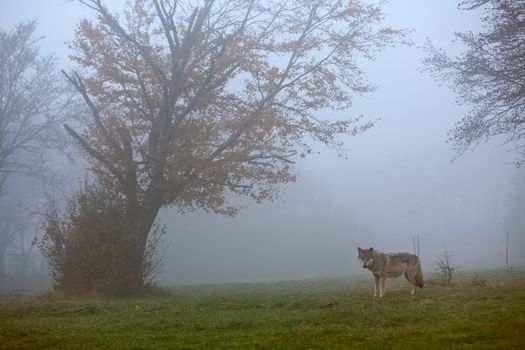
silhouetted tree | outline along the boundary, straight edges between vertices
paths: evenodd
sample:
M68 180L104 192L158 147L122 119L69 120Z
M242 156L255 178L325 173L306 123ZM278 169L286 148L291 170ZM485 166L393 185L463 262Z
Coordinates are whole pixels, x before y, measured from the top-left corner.
M16 236L20 234L20 232L26 229L24 220L17 205L9 205L5 201L0 201L0 287L3 287L3 281L6 271L7 248L9 244L15 240Z
M39 38L35 37L36 21L20 22L11 32L0 28L0 201L9 200L4 197L6 180L13 174L36 177L40 179L50 177L46 167L46 155L53 148L63 143L64 139L59 127L68 116L68 108L71 104L71 94L55 69L55 59L50 56L42 56L39 52ZM15 225L14 218L0 215L0 279L3 274L5 261L5 252L13 237L14 232L25 232ZM4 203L3 207L6 211L8 207L14 210L20 203Z
M25 199L20 196L7 194L4 201L0 201L0 232L3 232L0 236L0 246L5 248L0 250L0 286L2 285L1 281L6 272L10 262L11 268L11 273L21 276L27 273L30 266L33 255L33 248L32 241L39 225L32 222L29 212L23 206L20 201Z
M506 143L515 144L520 155L516 163L521 164L525 158L525 0L468 0L461 3L459 7L465 10L483 8L486 14L482 18L485 31L477 34L470 32L455 34L456 40L466 45L467 50L456 58L449 57L444 50L435 48L429 43L426 47L430 54L424 61L427 68L437 79L450 82L452 87L456 91L460 101L473 105L471 110L449 133L450 139L460 154L481 142L498 135L504 135Z
M65 74L84 100L92 116L83 130L65 127L79 144L104 186L116 189L125 199L130 228L136 239L136 256L142 257L150 229L160 209L165 206L173 206L182 212L196 208L232 216L239 209L228 202L229 194L248 196L259 202L274 199L281 185L295 179L293 164L296 156L305 156L312 150L305 140L314 140L340 149L337 134L356 134L371 127L371 123L360 124L358 119L347 118L333 121L322 117L322 110L345 110L350 107L352 94L370 91L371 87L363 82L363 74L356 62L358 56L372 58L375 52L398 41L404 33L390 28L379 28L382 17L380 8L355 1L315 0L288 2L265 0L202 1L198 7L193 1L137 0L120 16L111 13L100 0L80 1L99 14L96 23L85 20L79 24L72 46L76 53L72 58L82 67L83 79L78 73Z
M451 282L455 273L460 266L452 266L451 261L452 255L447 249L443 247L443 253L439 256L437 265L436 269L441 277L447 282Z
M70 96L55 69L55 59L50 56L43 57L39 52L38 43L40 39L35 37L36 21L18 23L13 31L9 32L0 28L0 194L9 174L21 174L40 177L44 176L43 167L46 158L45 154L63 142L57 127L68 118L67 109L71 104Z
M509 236L510 245L510 249L509 249L511 265L516 266L523 266L525 263L525 201L525 169L521 168L516 175L513 182L513 189L511 193L507 209L507 213L504 222L504 228Z

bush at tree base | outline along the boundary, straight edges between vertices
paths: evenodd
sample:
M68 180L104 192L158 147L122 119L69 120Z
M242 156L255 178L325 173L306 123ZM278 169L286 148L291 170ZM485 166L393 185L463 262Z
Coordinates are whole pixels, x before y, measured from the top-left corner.
M126 202L123 196L95 184L84 184L83 188L69 199L65 213L61 215L54 200L49 204L44 223L44 233L39 245L48 261L55 291L71 295L90 293L105 295L120 296L139 292L144 287L144 281L153 278L159 266L156 250L165 231L163 227L155 226L142 261L136 261L134 252L138 245L126 215Z

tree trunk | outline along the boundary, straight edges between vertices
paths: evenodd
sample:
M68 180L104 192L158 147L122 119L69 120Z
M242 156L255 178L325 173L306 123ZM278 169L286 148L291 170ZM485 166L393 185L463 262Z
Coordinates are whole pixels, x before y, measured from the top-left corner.
M154 202L148 201L150 205L143 204L135 217L131 217L130 220L133 224L133 229L134 235L133 246L130 252L130 276L132 280L133 287L142 287L144 283L145 273L145 257L148 240L152 228L159 211L162 206L161 200L158 200Z
M3 288L4 279L5 275L5 254L7 246L8 240L8 232L3 225L2 226L0 222L0 288Z
M0 243L0 289L3 288L5 273L5 248L6 248L4 244ZM1 232L0 235L2 234Z

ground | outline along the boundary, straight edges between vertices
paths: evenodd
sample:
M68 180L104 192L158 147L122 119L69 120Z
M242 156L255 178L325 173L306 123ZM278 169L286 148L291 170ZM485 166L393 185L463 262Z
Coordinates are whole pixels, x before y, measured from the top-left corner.
M400 280L391 283L383 300L372 298L373 287L372 276L351 277L268 283L189 286L169 288L169 295L141 298L124 299L82 298L61 298L48 294L25 297L3 297L0 302L0 349L366 349L522 349L525 341L525 282L522 270L515 273L481 271L463 275L452 285L429 279L424 289L417 289L415 297L411 297L409 284Z

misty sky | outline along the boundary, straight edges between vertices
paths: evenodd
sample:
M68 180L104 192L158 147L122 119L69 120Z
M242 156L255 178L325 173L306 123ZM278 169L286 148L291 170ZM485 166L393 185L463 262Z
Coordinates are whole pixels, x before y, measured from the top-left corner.
M164 256L164 269L160 279L167 284L237 281L247 281L326 276L342 276L363 271L357 261L357 247L372 247L384 251L412 251L412 238L419 234L423 269L431 273L444 246L453 253L453 263L467 270L503 266L505 262L505 232L502 225L513 188L512 182L520 173L513 164L514 156L499 139L487 143L451 162L456 154L446 142L447 133L469 108L455 104L455 95L445 86L441 86L427 74L421 72L423 52L419 47L427 39L453 53L462 48L451 44L454 31L480 30L479 12L457 10L457 2L448 0L392 0L385 7L386 23L395 27L406 27L415 30L409 35L415 45L386 50L373 62L364 63L368 81L378 87L375 92L355 98L351 116L364 115L367 120L378 120L375 127L363 134L344 138L348 158L339 158L335 151L317 146L318 154L297 164L298 181L285 187L280 200L260 205L251 203L234 219L198 212L179 216L171 210L163 210L162 221L168 228ZM24 19L38 19L38 34L45 37L42 41L42 52L55 54L59 59L59 68L70 69L72 65L67 59L68 50L65 42L72 38L75 23L90 12L77 2L64 0L0 0L0 26L5 29ZM514 257L525 248L512 244L511 263L524 264ZM107 1L108 7L120 6L121 1Z

